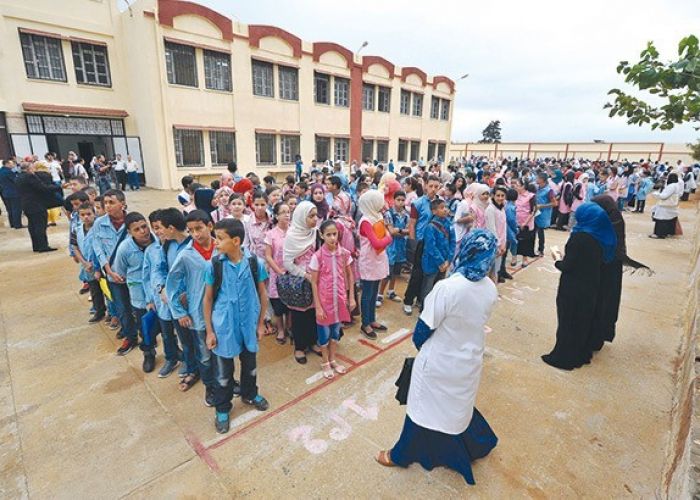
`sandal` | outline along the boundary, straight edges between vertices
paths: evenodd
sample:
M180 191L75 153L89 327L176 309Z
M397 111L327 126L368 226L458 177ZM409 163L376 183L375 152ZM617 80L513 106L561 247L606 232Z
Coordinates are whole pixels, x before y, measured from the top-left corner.
M183 377L178 385L179 390L182 392L186 392L199 380L199 376L195 374L187 374L184 378Z
M347 369L341 364L334 360L332 360L328 363L331 367L336 373L341 374L341 375L346 373Z
M324 378L329 379L333 379L335 375L330 362L326 363L322 363L321 366Z
M286 335L285 337L284 333L282 337L277 336L275 339L278 344L281 345L285 345L286 343Z
M389 329L384 325L383 324L376 322L378 323L372 323L370 326L376 331L386 331Z
M265 335L277 335L278 331L277 327L273 324L271 320L267 319L264 320L265 328Z
M375 456L375 460L380 464L386 467L393 467L396 465L391 461L390 454L390 450L382 450Z
M295 361L300 364L305 364L307 363L307 359L305 354L300 355L302 356L297 356L296 352L302 352L303 354L303 351L295 351L294 356Z

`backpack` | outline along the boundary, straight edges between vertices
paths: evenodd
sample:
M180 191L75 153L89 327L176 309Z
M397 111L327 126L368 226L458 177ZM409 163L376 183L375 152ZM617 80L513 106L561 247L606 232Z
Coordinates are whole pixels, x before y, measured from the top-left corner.
M578 200L582 200L581 194L582 184L578 183L574 186L573 191L573 197Z
M563 196L565 204L568 206L571 206L574 200L574 192L572 187L570 183L567 183L564 188Z
M213 291L213 303L215 302L222 284L223 274L223 253L212 257L211 263L212 262L214 278ZM258 261L256 256L252 255L248 259L250 269L254 287L257 294L258 274Z

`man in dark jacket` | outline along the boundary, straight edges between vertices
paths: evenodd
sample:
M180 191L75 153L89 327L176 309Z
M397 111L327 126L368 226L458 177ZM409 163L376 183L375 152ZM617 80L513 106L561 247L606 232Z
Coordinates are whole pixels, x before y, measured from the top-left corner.
M47 228L47 208L55 206L61 191L61 187L54 184L51 180L50 174L36 171L33 163L22 163L22 172L17 176L16 184L21 200L21 206L28 220L28 228L32 243L33 252L50 252L58 249L49 246L46 232Z
M7 211L10 225L14 229L22 229L21 212L22 212L20 198L16 185L16 179L17 175L14 170L15 165L13 160L3 160L0 170L0 193Z

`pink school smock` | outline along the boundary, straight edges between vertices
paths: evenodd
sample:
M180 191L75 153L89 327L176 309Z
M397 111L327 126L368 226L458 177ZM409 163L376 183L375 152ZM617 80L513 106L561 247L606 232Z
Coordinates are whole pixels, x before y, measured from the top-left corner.
M518 226L522 227L524 225L531 213L531 208L530 201L534 195L530 192L526 192L519 195L515 202L516 212L516 219ZM528 230L534 230L534 218L533 216L528 224Z
M319 272L318 283L318 290L321 306L326 315L326 320L316 319L317 324L323 326L352 321L347 306L347 289L345 277L345 268L353 262L349 251L337 245L335 252L331 252L324 244L313 256L309 264L309 270Z
M264 243L271 248L272 257L274 261L280 268L284 269L283 258L284 240L286 232L277 226L266 233ZM269 278L269 298L279 298L276 282L278 275L270 266L268 270Z
M367 224L370 231L373 231L371 222L363 216L360 221L360 249L358 263L360 278L367 281L376 281L381 280L389 275L388 257L385 249L391 242L391 236L387 235L384 240L388 239L388 243L382 246L379 252L373 247L369 239L361 233L363 233L362 228L363 224Z

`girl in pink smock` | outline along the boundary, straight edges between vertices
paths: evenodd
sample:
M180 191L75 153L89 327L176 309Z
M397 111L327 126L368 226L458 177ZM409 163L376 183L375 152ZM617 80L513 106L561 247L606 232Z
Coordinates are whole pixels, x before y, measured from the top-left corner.
M289 310L279 297L276 282L278 276L286 272L283 262L284 243L290 220L290 208L285 202L279 202L273 208L273 217L274 227L266 233L264 241L265 245L265 259L269 274L269 288L268 293L272 307L277 331L276 340L278 344L282 345L286 344L286 338L291 327L291 318Z

